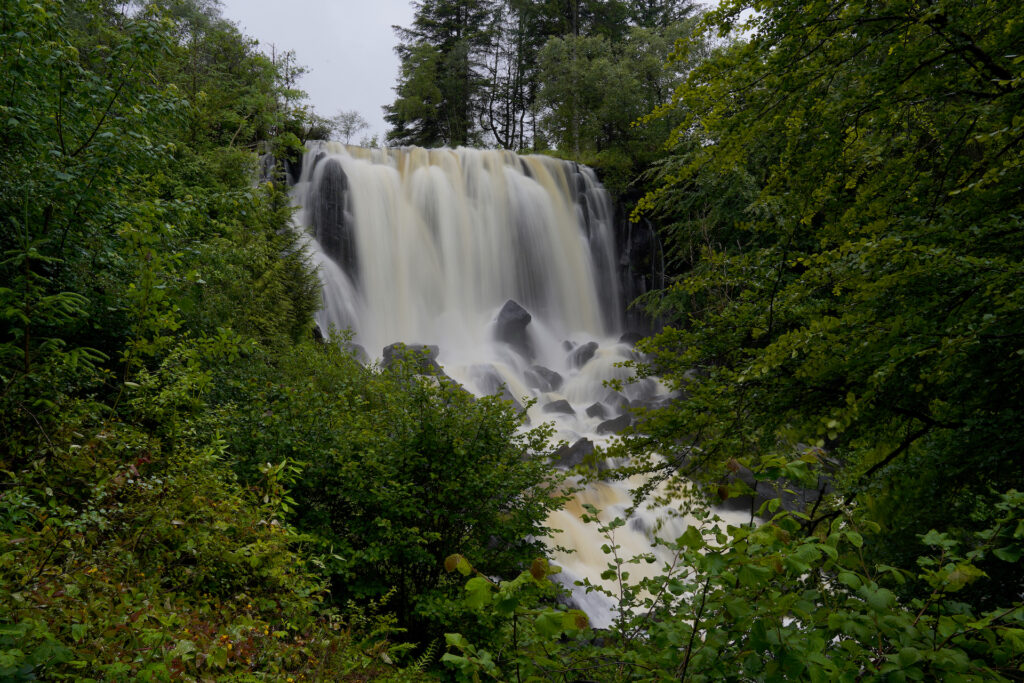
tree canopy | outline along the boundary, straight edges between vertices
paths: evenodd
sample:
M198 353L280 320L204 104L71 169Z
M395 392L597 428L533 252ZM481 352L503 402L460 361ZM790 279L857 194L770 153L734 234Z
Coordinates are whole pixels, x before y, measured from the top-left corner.
M683 408L700 435L702 460L747 462L804 446L822 448L842 463L847 497L889 509L889 557L912 550L914 532L966 525L987 515L988 491L1021 488L1024 470L1011 464L1019 459L1022 361L1021 185L1024 166L1019 9L1000 3L889 4L884 8L853 1L798 9L783 3L765 5L744 27L750 38L720 50L694 70L669 107L686 113L672 140L677 152L660 167L661 184L641 206L669 219L670 249L683 270L667 290L650 298L651 307L679 323L651 342L656 367L681 383L684 369L698 367L711 374L714 390ZM726 31L739 24L747 4L734 1L707 16L709 30ZM737 184L728 193L717 190L716 176ZM696 417L703 408L713 408L710 419Z

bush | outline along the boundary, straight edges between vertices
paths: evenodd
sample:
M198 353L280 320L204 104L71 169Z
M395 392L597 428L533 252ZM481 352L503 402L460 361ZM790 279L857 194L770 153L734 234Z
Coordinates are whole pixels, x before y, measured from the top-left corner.
M331 577L334 599L380 597L394 589L393 605L403 625L432 632L452 605L440 597L452 595L455 586L443 576L444 557L458 551L492 574L516 573L540 551L547 514L562 503L558 479L551 476L545 453L550 430L540 428L520 434L520 417L498 397L475 398L446 377L418 376L416 359L406 359L385 370L361 367L336 336L329 345L301 345L256 372L239 369L224 386L244 409L226 437L245 481L256 482L260 465L283 463L293 466L288 483L295 508L290 518L300 530L320 538L323 566Z

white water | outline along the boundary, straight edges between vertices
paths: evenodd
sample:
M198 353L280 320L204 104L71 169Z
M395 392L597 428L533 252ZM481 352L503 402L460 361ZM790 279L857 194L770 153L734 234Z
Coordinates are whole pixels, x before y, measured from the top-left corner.
M310 245L324 285L324 307L317 317L322 329L350 327L371 358L380 358L384 347L395 342L438 345L438 360L448 375L479 395L494 393L503 382L513 397L538 399L528 412L531 423L555 422L557 438L572 443L584 435L599 444L608 437L595 434L602 421L620 414L621 396L610 398L604 380L628 378L630 371L615 365L634 353L629 345L619 343L622 307L616 276L612 212L608 197L588 168L541 156L519 156L507 151L459 149L366 149L324 142L310 147L294 195L300 207L299 222L313 230L320 242ZM578 551L554 558L565 570L563 582L589 575L594 581L607 564L594 526L580 522L581 502L591 502L614 516L629 505L625 484L601 484L586 491L549 521L563 531L554 541ZM511 298L533 315L526 329L535 357L527 358L513 347L494 338L494 322L501 307ZM648 552L656 514L644 511L635 523L617 531L625 554ZM597 627L611 623L611 604L596 594L574 593ZM565 382L554 392L531 388L527 370L537 364L560 374ZM652 380L626 389L627 399L665 400L666 388ZM594 341L599 345L593 357L580 368L570 362L570 348ZM573 406L574 416L545 412L544 405L565 399ZM586 408L602 401L606 416L587 416ZM674 538L686 525L676 520L669 537Z

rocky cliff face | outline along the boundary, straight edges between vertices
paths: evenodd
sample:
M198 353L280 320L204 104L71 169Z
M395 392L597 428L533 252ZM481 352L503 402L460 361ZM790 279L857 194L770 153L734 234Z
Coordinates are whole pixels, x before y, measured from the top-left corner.
M658 331L664 323L658 318L653 318L639 308L629 306L636 298L646 293L663 288L665 284L664 257L661 242L653 225L647 218L635 223L630 220L620 201L616 201L615 233L617 242L616 250L619 255L618 272L622 294L627 307L624 318L625 330L646 335Z

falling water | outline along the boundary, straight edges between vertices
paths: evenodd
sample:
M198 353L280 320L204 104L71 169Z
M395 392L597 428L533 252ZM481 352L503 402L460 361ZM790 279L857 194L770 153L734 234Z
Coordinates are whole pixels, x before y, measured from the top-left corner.
M556 437L574 443L585 437L600 444L622 421L629 405L651 405L669 398L663 385L650 378L616 393L603 385L606 380L628 378L631 371L616 364L636 355L630 345L620 342L623 306L620 294L610 200L590 169L561 160L494 150L401 148L371 150L332 143L315 143L307 154L294 195L300 207L298 220L316 235L311 248L324 285L324 306L317 319L321 327L352 328L355 341L378 359L384 347L396 342L437 345L444 372L479 395L503 392L511 399L537 399L527 415L532 423L555 422ZM605 565L594 530L579 521L579 502L592 502L615 513L625 508L626 488L606 485L590 489L551 522L564 531L556 541L578 548L576 555L559 558L569 578L598 575ZM608 623L611 610L596 595L575 595L598 626ZM637 552L650 550L646 519L625 542Z

